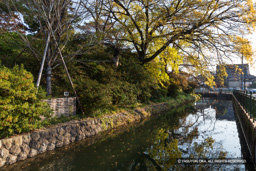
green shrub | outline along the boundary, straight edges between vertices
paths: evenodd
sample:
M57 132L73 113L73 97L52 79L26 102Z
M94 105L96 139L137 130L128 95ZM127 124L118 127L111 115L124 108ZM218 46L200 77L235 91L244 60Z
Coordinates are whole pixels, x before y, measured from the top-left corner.
M115 105L124 105L135 104L137 101L137 93L138 93L137 89L135 85L125 81L123 81L119 80L114 83L116 84L112 84L112 103Z
M167 95L171 97L174 97L178 96L180 89L178 85L173 83L169 85L168 88L168 94Z
M81 102L85 111L85 112L90 114L97 109L101 108L105 108L112 104L112 94L111 89L107 86L109 85L99 83L97 80L93 80L87 77L83 77L79 76L81 77L76 79L77 91L78 91Z
M191 94L193 92L197 85L197 83L193 81L188 80L189 75L186 73L180 73L178 74L172 73L169 74L170 80L170 84L168 88L168 96L174 97L176 96L182 91L188 94Z
M193 93L195 89L198 85L196 82L190 81L189 80L188 87L187 86L185 90L184 88L184 92L188 94L189 94Z
M16 66L11 69L5 67L0 64L0 137L5 137L15 133L20 133L26 131L32 130L38 128L40 125L40 116L48 117L50 113L50 109L46 103L41 102L39 98L36 95L36 89L33 82L33 78L32 74L26 71L23 66Z
M146 102L151 99L154 98L162 97L163 88L158 85L156 78L153 77L147 69L132 56L133 54L128 53L127 56L123 56L120 61L122 65L117 70L121 73L122 77L122 81L123 80L130 83L131 84L135 85L136 89L137 100L140 102ZM160 91L160 95L158 94Z

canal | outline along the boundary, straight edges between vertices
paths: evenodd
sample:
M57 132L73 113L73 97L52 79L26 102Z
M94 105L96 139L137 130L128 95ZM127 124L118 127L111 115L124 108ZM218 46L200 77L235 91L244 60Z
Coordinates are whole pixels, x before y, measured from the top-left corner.
M253 166L250 162L248 152L233 110L232 101L206 98L196 103L175 109L175 111L170 111L164 114L159 117L144 121L129 128L122 128L85 140L60 148L14 164L3 168L3 170L28 170L53 171L57 170L64 171L75 170L73 171L92 170L106 171L110 170L206 170L253 170Z

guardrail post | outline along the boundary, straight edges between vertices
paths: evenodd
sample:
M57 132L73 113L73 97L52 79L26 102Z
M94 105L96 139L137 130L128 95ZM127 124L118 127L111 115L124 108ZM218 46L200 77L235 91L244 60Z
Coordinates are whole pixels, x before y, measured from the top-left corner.
M252 99L253 101L252 96L252 92L250 92L250 97L249 110L249 114L251 119L253 113L251 112L253 112L252 109Z
M245 92L241 91L242 97L242 105L244 109L245 107L244 106L244 102L245 98L244 93Z
M252 114L253 121L254 123L255 111L256 101L254 96L252 96L252 100L251 105L252 111L251 116Z
M247 91L243 91L245 92L245 109L247 113L249 113L248 110L249 112L248 103L248 92Z

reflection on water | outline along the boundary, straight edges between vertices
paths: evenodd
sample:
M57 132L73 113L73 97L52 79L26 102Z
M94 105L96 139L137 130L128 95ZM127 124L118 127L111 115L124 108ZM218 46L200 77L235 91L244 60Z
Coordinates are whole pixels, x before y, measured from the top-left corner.
M204 99L192 106L187 106L187 108L178 108L158 118L143 122L135 127L129 129L125 128L114 131L100 137L95 137L88 140L78 142L60 149L45 153L27 161L19 162L3 169L8 170L74 170L98 170L102 171L109 170L222 170L243 170L250 169L251 164L217 164L209 159L243 159L243 155L242 151L246 150L243 143L241 147L234 114L231 101L211 99ZM207 162L196 163L192 164L182 159L199 159Z

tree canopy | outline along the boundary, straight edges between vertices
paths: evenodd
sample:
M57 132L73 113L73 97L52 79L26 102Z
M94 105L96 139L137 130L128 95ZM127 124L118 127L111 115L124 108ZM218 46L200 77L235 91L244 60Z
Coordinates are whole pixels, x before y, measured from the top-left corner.
M61 64L60 56L64 56L65 60L71 61L75 58L75 62L80 62L87 63L94 60L85 57L87 52L91 50L95 50L112 53L112 59L97 61L99 63L113 61L118 68L119 62L120 50L127 49L134 53L140 63L144 65L148 72L155 77L162 86L166 86L166 82L169 79L168 72L171 71L178 74L180 66L186 67L186 71L191 73L196 76L200 75L206 79L206 83L210 85L214 84L213 80L214 78L209 70L209 65L222 64L236 61L238 57L244 56L247 62L253 64L253 55L252 48L249 42L243 35L250 32L254 29L256 14L252 0L176 0L85 0L87 1L63 0L56 1L34 0L29 1L23 0L8 0L0 3L1 13L0 20L10 20L18 14L23 17L23 21L26 25L26 29L31 34L30 37L23 33L19 33L26 44L26 48L30 50L32 53L40 62L42 57L46 57L46 67L48 71L53 70ZM50 95L51 79L51 75L48 74L47 83ZM9 22L1 22L0 30L3 26ZM73 43L77 46L72 47Z
M108 2L108 9L114 17L112 18L118 22L118 27L125 29L123 40L127 46L131 46L136 50L139 59L142 63L146 63L155 60L165 61L165 63L174 67L183 63L190 67L193 66L193 72L199 75L203 75L210 79L210 73L206 70L208 65L214 63L224 63L228 60L232 62L236 58L239 53L246 57L247 62L252 63L252 51L247 39L241 36L244 34L252 31L255 24L255 10L251 0L236 0L232 1L220 0L174 0L170 1L164 0L114 0ZM172 48L174 48L179 52L179 57L173 52Z

